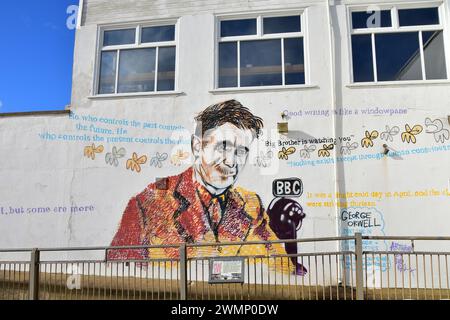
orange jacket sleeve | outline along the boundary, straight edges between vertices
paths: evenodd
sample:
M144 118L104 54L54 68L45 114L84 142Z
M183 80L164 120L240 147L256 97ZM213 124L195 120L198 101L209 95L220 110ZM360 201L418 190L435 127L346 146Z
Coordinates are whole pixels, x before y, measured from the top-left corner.
M134 246L145 245L142 240L142 227L140 222L142 213L136 198L132 198L129 202L127 207L122 217L119 229L116 234L111 244L112 247L119 246ZM147 249L110 249L108 252L108 260L141 260L147 258Z

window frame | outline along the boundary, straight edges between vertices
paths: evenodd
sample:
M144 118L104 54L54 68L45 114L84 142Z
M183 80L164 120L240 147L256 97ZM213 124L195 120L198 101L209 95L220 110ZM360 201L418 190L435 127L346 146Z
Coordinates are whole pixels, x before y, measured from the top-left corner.
M432 1L428 2L408 3L373 4L353 5L347 6L347 25L349 30L347 39L348 45L349 73L350 85L358 86L361 85L381 85L392 84L397 85L413 83L421 83L446 82L450 81L450 44L448 40L448 35L449 31L447 17L445 10L445 5L443 1ZM403 33L406 32L419 32L419 43L421 54L421 61L422 79L416 80L400 80L378 81L375 35L379 34L396 33ZM423 47L422 32L431 31L437 31L441 29L443 33L444 49L444 54L446 61L446 67L447 79L427 79ZM362 82L354 82L353 58L352 35L371 35L372 54L374 81ZM392 27L366 28L353 29L352 16L352 12L357 12L366 11L375 7L384 10L391 10ZM409 9L434 8L438 7L439 20L440 24L430 25L408 26L400 26L398 10Z
M179 68L179 18L170 19L153 21L100 25L98 26L97 35L97 49L95 65L93 93L91 97L113 97L130 96L157 95L178 94ZM156 48L155 63L155 87L153 91L122 93L118 93L118 88L120 57L120 50L141 49L147 49L150 48ZM157 91L158 71L158 53L160 47L175 47L175 69L174 90ZM103 94L99 93L100 86L101 60L102 52L110 52L112 51L117 52L116 67L115 92ZM141 34L143 28L150 27L168 26L171 25L175 26L174 41L166 41L147 43L141 43ZM124 30L127 29L136 29L135 38L135 43L121 45L103 46L104 34L107 31Z
M215 55L214 53L215 63L213 91L254 90L286 89L295 88L311 87L310 82L310 67L308 35L307 7L300 9L294 9L287 11L254 12L243 14L231 14L217 15L215 18L215 35L214 39ZM241 86L240 67L240 41L253 41L256 40L281 40L281 51L282 85L254 86ZM291 38L302 38L303 42L305 74L305 84L285 85L285 66L284 39ZM237 42L238 51L237 58L238 65L237 66L237 82L238 86L234 87L219 87L219 44L226 42ZM266 18L296 16L300 16L301 32L265 34L263 32L263 19ZM237 36L221 37L221 21L243 20L241 19L256 19L256 35Z

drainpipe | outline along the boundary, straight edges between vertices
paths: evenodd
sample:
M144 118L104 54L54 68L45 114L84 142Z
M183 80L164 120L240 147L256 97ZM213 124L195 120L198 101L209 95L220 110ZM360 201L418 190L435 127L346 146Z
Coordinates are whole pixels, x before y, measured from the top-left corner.
M336 72L335 67L336 64L335 59L335 51L334 42L333 25L331 17L331 1L327 0L327 17L329 28L329 47L330 69L331 96L331 107L332 123L334 139L337 139L337 116L334 111L337 109L336 86L335 79ZM339 179L339 169L337 165L337 154L338 150L336 149L334 153L334 190L335 194L340 191L338 177ZM340 219L339 220L340 212L339 207L336 205L335 210L336 223L335 227L336 232L336 236L341 236ZM341 247L340 241L337 244L337 250L340 251ZM330 0L334 3L334 0ZM338 198L335 199L338 201Z
M77 20L77 24L76 28L78 29L81 28L82 17L83 15L84 0L79 0L78 13Z

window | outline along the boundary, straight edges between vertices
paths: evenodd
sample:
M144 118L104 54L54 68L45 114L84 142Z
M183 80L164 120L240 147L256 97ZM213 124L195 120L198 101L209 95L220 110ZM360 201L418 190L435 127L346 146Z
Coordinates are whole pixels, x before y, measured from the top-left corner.
M352 33L351 37L353 72L353 82L372 82L418 80L432 80L447 79L447 68L445 55L443 26L440 7L417 8L394 7L387 9L382 9L376 12L372 11L351 11Z
M219 20L218 68L217 83L217 88L227 88L298 85L305 84L304 41L302 26L302 14L296 14L283 16L260 16L253 18Z
M174 91L175 87L176 44L175 37L175 25L153 26L140 25L135 27L102 31L102 43L99 66L100 65L97 94L111 94L134 93L151 92Z

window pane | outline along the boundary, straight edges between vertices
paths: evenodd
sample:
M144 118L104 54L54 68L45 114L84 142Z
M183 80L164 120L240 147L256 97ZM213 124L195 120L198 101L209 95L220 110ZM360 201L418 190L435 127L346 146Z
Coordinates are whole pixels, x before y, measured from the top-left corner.
M352 12L352 23L353 29L377 28L384 27L391 27L392 25L391 14L391 10L383 10L379 11L373 11L369 13L365 11L361 12Z
M285 67L285 85L296 84L305 84L305 76L304 59L303 38L290 38L284 40Z
M101 57L101 65L99 83L99 94L108 94L115 93L116 68L117 62L116 63L117 55L117 51L109 51L107 52L102 52Z
M256 19L245 19L241 20L221 21L221 37L237 36L250 35L256 35L257 26L256 25Z
M173 91L175 88L175 69L176 55L176 51L175 47L160 47L158 55L158 78L157 91Z
M150 48L148 49L142 49L124 50L120 52L119 73L119 80L118 91L119 93L138 92L143 92L154 91L155 73L156 48Z
M376 51L377 63L378 81L384 81L407 80L422 80L421 64L419 42L418 32L407 32L405 33L396 33L380 34L376 35Z
M135 38L136 29L132 28L134 29L119 30L105 31L104 33L104 37L103 46L119 45L130 44L134 44L136 39Z
M301 32L301 23L300 16L289 16L287 17L272 17L263 19L264 23L264 34L282 33L295 32Z
M423 32L423 42L425 63L426 75L426 79L447 79L446 65L444 45L443 36L443 31L431 31L429 32Z
M150 27L142 28L142 32L141 41L143 43L157 42L166 41L174 41L175 39L175 26L171 25L172 26L166 26Z
M354 82L374 82L373 61L372 46L371 35L352 35L352 48L353 70L353 78Z
M430 25L439 24L439 15L438 8L423 8L421 9L411 9L399 10L399 22L400 26L407 26L426 25Z
M281 46L281 40L264 40L262 41L247 41L241 42L240 53L240 63L241 87L252 86L282 85Z
M219 88L234 87L238 87L237 62L237 42L226 42L219 44Z

